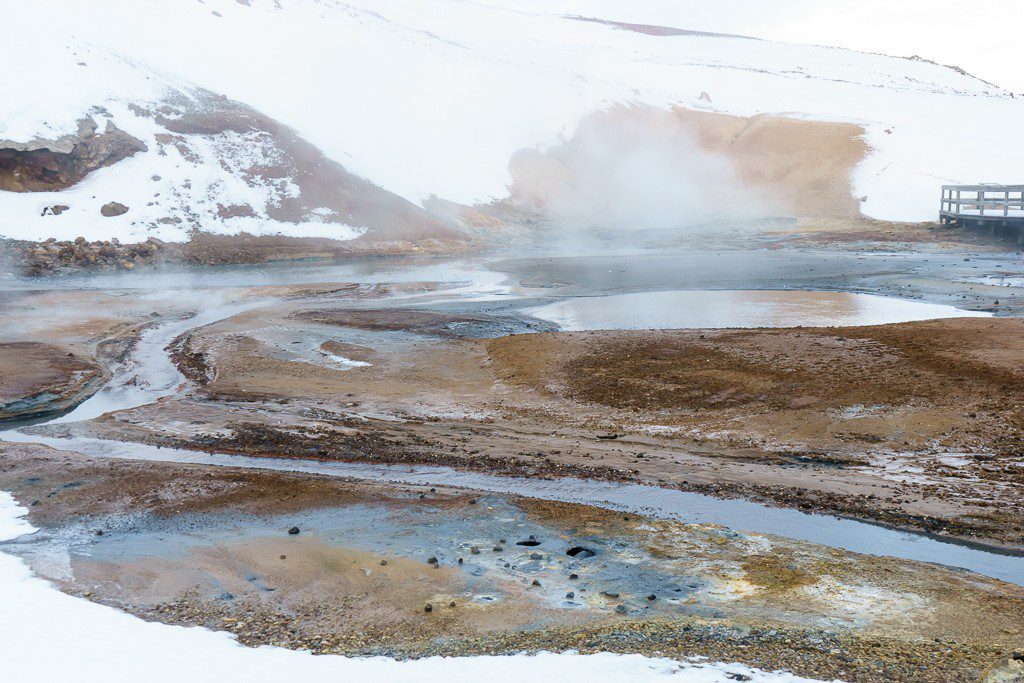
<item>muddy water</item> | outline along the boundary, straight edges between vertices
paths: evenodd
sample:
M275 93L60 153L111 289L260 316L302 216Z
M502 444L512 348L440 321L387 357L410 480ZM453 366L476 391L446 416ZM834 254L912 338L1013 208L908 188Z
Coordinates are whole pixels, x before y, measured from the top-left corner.
M49 577L71 579L71 565L77 561L129 564L153 558L162 559L195 577L190 554L216 548L217 552L257 544L273 544L277 551L294 558L303 542L369 552L388 557L407 557L423 562L433 556L440 566L459 568L474 602L491 603L508 598L503 582L526 584L539 576L543 584L530 592L551 607L577 609L594 600L609 611L613 606L600 598L599 591L608 585L624 593L642 595L657 594L663 606L686 598L708 582L697 574L681 574L668 563L658 562L644 547L625 538L564 528L532 520L522 508L499 497L480 497L475 506L458 509L421 504L414 507L363 504L260 517L220 513L184 515L172 519L149 517L133 519L129 530L113 530L101 536L40 535L4 545L4 550L23 556ZM261 576L248 575L227 586L208 574L199 571L200 583L212 597L224 588L236 594L239 588L272 591ZM302 530L301 537L281 533L295 524ZM577 594L572 598L565 596L570 589ZM567 579L574 572L579 579Z
M747 501L719 499L699 494L650 486L568 478L550 480L481 474L442 467L385 465L227 455L77 437L67 439L18 433L17 440L39 442L93 456L304 473L399 484L452 487L545 500L583 504L690 523L709 523L752 532L766 533L867 554L935 563L967 570L1024 586L1024 557L990 551L848 519L771 507Z
M848 292L745 290L672 290L633 293L596 297L577 297L524 311L536 317L555 323L567 331L610 329L676 329L681 328L828 327L874 325L954 317L991 317L988 313L965 310L946 305Z

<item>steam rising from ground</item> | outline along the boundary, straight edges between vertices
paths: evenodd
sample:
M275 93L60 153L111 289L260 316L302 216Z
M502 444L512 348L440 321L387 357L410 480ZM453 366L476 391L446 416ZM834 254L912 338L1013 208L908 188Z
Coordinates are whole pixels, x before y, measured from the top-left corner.
M742 222L770 215L769 203L759 189L749 187L738 178L728 157L703 151L696 131L671 111L646 107L617 106L586 117L571 138L545 151L525 150L515 154L509 168L513 178L512 200L541 212L555 224L572 230L611 230L624 232L682 230L693 232L712 222Z

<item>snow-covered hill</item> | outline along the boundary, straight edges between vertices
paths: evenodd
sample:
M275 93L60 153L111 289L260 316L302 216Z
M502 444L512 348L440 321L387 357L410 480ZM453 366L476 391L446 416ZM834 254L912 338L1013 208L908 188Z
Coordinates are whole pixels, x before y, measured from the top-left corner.
M408 234L429 234L441 228L417 206L432 195L470 206L509 196L509 163L521 149L546 149L572 137L586 117L620 103L750 116L769 113L799 120L843 122L860 125L870 152L852 169L852 192L866 216L894 220L934 219L940 185L947 182L1021 182L1024 142L1013 126L1024 117L1024 103L999 88L955 70L930 63L833 49L623 25L511 9L465 0L71 0L47 3L0 0L5 23L14 27L1 45L0 149L76 133L83 118L92 118L102 131L108 122L145 144L147 150L93 172L71 188L56 192L0 193L0 235L36 239L59 236L186 239L189 230L331 236L342 240L385 228L389 210L401 210ZM372 216L358 210L370 185L360 185L340 200L321 188L342 178L358 184L352 173L381 187ZM196 125L235 103L261 125ZM122 216L102 217L99 207L114 200L130 207ZM339 167L325 180L316 169L332 162ZM55 204L72 207L56 216L43 210ZM313 146L300 154L293 149L299 143Z

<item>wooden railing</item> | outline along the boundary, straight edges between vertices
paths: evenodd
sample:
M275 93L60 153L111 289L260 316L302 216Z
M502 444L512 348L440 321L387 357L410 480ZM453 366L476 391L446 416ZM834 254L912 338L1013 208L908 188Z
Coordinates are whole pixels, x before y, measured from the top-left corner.
M942 202L940 216L944 223L956 222L966 218L977 221L1024 219L1024 185L947 185L942 187Z

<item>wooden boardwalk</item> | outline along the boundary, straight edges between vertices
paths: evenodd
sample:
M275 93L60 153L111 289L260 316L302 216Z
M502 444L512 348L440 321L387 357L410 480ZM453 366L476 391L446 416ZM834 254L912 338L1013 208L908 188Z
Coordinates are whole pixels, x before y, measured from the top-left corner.
M939 220L945 225L955 225L963 227L989 228L990 234L1003 233L1016 237L1019 244L1024 244L1024 185L1005 185L984 184L980 185L946 185L942 187L942 201Z

